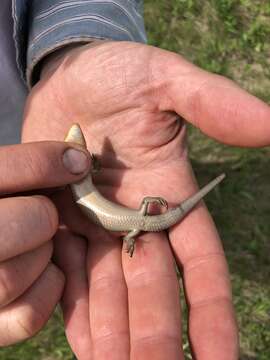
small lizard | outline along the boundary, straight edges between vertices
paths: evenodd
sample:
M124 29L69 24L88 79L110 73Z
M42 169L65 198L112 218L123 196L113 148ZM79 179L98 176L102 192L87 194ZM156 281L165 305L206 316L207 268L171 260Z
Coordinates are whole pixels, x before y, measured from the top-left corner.
M205 195L224 179L225 174L220 175L192 196L174 208L168 209L168 205L166 200L160 197L144 197L138 210L128 208L112 202L102 196L93 183L91 172L81 181L70 185L76 202L79 206L85 215L95 223L110 231L123 232L127 232L123 239L126 243L126 250L132 258L135 246L135 237L141 232L156 232L164 230L176 224L194 208ZM75 143L87 148L85 139L79 124L74 124L70 129L64 141ZM157 215L152 215L148 214L148 208L150 203L157 203L167 208L167 212ZM96 159L93 157L93 163L96 164Z

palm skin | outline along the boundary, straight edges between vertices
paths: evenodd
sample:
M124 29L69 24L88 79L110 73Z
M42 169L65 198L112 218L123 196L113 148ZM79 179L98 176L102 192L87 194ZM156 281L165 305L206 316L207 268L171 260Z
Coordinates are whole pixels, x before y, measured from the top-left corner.
M204 72L175 54L141 44L107 42L70 49L51 59L43 71L42 78L30 93L26 108L23 132L23 141L42 140L62 140L73 122L79 122L87 139L88 149L100 158L102 171L93 178L99 189L108 198L132 208L138 208L144 196L159 196L167 200L170 206L175 205L196 191L197 187L187 156L183 118L198 126L206 133L226 143L244 146L264 146L269 144L269 106L239 88L229 80ZM131 260L122 249L121 236L112 235L89 223L73 204L71 198L62 193L56 196L55 200L62 216L63 225L55 239L55 260L66 276L66 286L62 302L68 339L79 360L94 359L183 359L183 352L181 344L179 286L174 266L174 257L182 271L186 298L189 308L189 332L191 348L196 359L238 359L238 342L227 266L220 240L210 215L202 204L180 223L166 233L144 234L137 239L134 256ZM252 122L256 115L257 123Z

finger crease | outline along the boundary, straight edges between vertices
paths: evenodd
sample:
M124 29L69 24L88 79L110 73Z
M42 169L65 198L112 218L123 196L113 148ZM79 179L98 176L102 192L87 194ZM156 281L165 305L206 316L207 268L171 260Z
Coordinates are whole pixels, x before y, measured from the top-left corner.
M147 343L145 342L152 343L167 343L172 342L179 343L179 347L181 343L180 335L178 338L178 336L160 333L160 334L151 335L147 336L143 336L134 338L132 338L132 344L141 342L139 343Z
M225 259L225 256L223 252L218 252L220 253L214 253L201 256L199 256L191 258L185 262L183 266L184 268L184 272L187 272L202 265L203 264L209 262L214 259L216 258L220 258L221 257Z
M21 329L23 329L24 332L28 338L32 337L34 335L33 332L30 331L30 330L17 315L15 319L15 320L17 324L18 324Z
M210 297L206 299L197 302L191 303L190 304L190 310L194 310L214 305L220 304L225 302L231 304L232 302L232 298L228 296L218 296L216 297Z
M116 277L111 276L107 275L109 276L104 276L94 280L93 279L92 281L90 276L89 283L89 288L98 287L102 288L112 284L115 283L119 284L124 283L124 279L122 276Z
M139 285L146 285L150 283L152 283L156 281L160 282L160 279L170 279L174 281L176 278L176 273L171 274L167 274L155 272L154 274L149 272L141 272L128 279L128 288L130 285L134 285L133 286L139 283Z
M122 342L123 337L129 338L129 333L126 331L121 331L117 332L113 332L101 335L94 337L92 334L92 339L93 339L95 343L106 342L113 340L115 343L115 339L117 340L121 339L120 341Z

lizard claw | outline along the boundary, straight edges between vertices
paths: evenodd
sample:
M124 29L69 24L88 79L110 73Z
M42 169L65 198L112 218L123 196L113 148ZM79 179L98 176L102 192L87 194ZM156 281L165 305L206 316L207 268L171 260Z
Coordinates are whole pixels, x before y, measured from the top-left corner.
M126 246L126 251L130 256L131 257L132 257L135 249L135 243L134 239L131 239L127 241Z
M130 257L132 257L135 249L134 243L133 245L131 245L128 252Z
M160 204L162 206L166 207L168 210L168 202L164 199L160 197L145 197L143 200L143 204L147 204L154 203Z
M158 198L158 203L162 206L166 207L167 210L168 208L168 203L165 199L161 198Z

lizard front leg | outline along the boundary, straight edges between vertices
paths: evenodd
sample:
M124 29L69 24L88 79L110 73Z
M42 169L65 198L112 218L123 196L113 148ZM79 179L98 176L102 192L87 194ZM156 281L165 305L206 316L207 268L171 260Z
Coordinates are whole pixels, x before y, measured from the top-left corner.
M162 206L165 206L168 210L168 204L166 200L160 197L144 197L141 204L140 210L139 210L142 215L145 216L147 215L149 206L152 203L156 203Z

